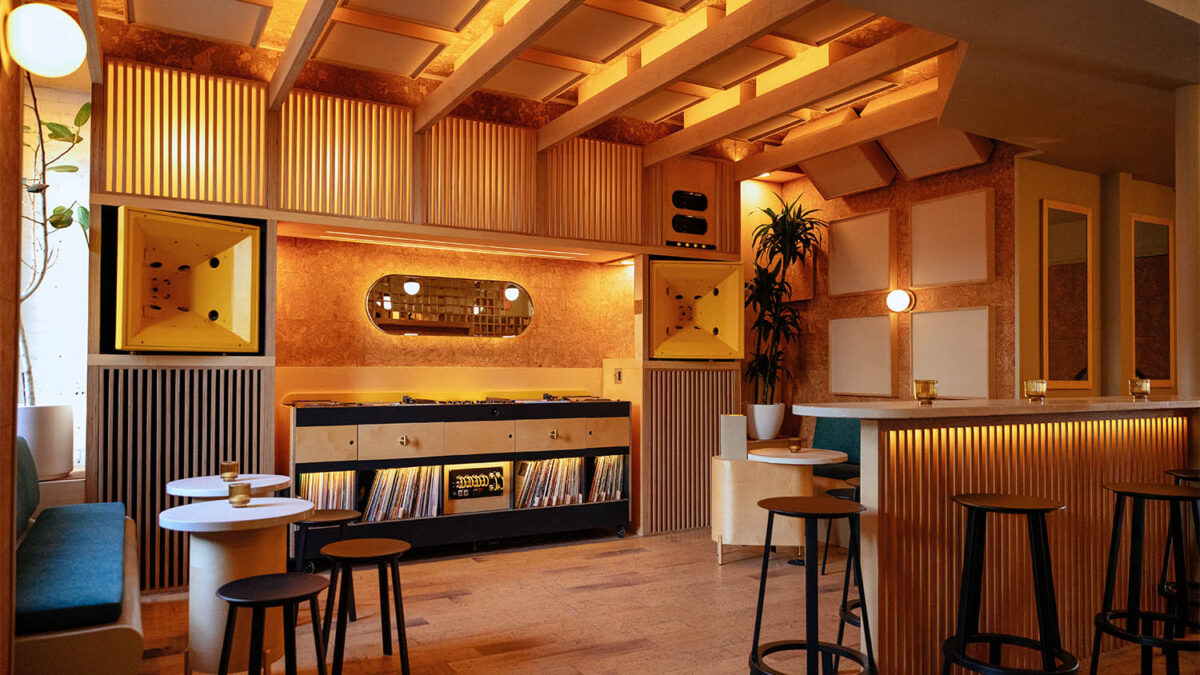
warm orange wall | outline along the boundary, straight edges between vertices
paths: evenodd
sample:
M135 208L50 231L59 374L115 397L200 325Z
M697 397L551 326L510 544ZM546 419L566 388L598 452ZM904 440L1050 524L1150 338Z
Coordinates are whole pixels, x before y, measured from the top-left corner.
M15 573L14 557L15 461L15 430L17 375L17 340L18 294L22 196L16 178L21 172L21 70L9 56L0 42L0 176L5 179L0 185L0 494L4 495L0 504L0 673L11 672ZM0 26L15 3L9 0L0 0Z
M277 241L276 366L404 366L601 368L602 359L628 357L633 355L633 284L631 268L577 262L281 237ZM365 295L372 284L381 276L399 273L512 281L528 289L534 304L534 320L528 329L515 339L390 336L373 327L365 313Z
M994 326L990 384L990 397L1006 398L1014 395L1015 320L1014 315L1014 245L1013 174L1015 147L998 143L992 157L983 165L911 181L897 177L890 187L826 202L805 177L781 186L788 201L803 193L803 206L822 209L818 215L829 222L886 208L893 209L899 263L896 271L898 287L908 287L910 278L910 208L913 203L985 187L994 189L995 217L995 281L917 290L917 308L923 311L988 306L992 309ZM792 380L785 385L782 401L801 402L869 400L865 397L832 395L829 390L828 353L828 321L833 319L885 314L884 293L836 297L828 296L828 259L826 249L816 255L816 277L814 298L798 304L806 322L798 349L787 357ZM898 317L894 367L895 389L902 399L911 399L911 317L906 313ZM785 429L795 433L797 421L790 419ZM742 203L743 212L759 205ZM743 219L744 229L758 220Z

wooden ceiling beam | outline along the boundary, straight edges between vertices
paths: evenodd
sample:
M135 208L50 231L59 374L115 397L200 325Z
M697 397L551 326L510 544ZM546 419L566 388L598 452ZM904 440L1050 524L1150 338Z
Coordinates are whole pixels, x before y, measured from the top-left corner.
M811 133L793 141L748 157L734 164L734 180L739 181L751 179L763 173L781 169L818 156L874 140L886 134L937 119L943 107L943 100L939 91L931 91L885 107L878 111L825 130Z
M307 0L269 84L268 108L272 110L280 109L312 52L338 4L339 0Z
M415 109L414 129L418 133L423 132L452 111L458 104L515 58L570 11L580 4L583 0L540 0L525 5L502 26L495 30L494 35L457 67L454 72L428 95Z
M954 39L917 28L911 28L896 36L858 52L737 106L665 137L646 146L643 152L644 166L651 166L676 156L689 153L769 120L794 112L809 105L905 68L953 49L957 43Z
M538 133L538 150L543 151L586 131L677 81L707 63L725 56L765 35L773 26L797 17L822 4L824 0L755 0L750 4L731 13L616 83L547 124Z
M103 67L103 57L98 39L97 22L98 15L95 0L75 0L78 11L78 21L86 39L86 57L90 79L93 84L102 84L104 76Z

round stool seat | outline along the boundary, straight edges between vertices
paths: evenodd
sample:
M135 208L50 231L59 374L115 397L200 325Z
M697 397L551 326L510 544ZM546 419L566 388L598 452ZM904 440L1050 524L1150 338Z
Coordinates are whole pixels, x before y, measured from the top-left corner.
M225 584L217 590L216 595L227 602L241 606L270 606L293 603L315 596L329 586L328 579L320 575L296 573L276 573L254 576L237 580Z
M1185 486L1180 486L1164 483L1113 483L1104 485L1104 488L1118 494L1155 500L1178 501L1184 501L1200 499L1200 488Z
M848 478L846 482L850 485L857 488L861 488L861 478L856 476L849 479Z
M1166 471L1167 474L1179 479L1186 481L1200 481L1200 469L1171 469Z
M398 557L411 549L411 545L407 542L398 539L382 538L345 539L323 546L320 553L328 558L344 562L370 562Z
M837 499L851 501L855 501L856 490L852 487L845 488L833 488L825 490L825 494L830 497Z
M865 507L858 503L830 497L774 497L761 500L756 504L761 508L786 516L797 517L831 518L846 517L865 511Z
M997 494L989 493L967 493L953 496L953 501L965 507L980 509L988 512L1014 514L1045 513L1063 509L1066 505L1053 500L1027 495Z
M329 526L345 524L358 520L361 516L360 511L345 509L319 509L314 512L312 516L304 520L296 522L300 525L315 526Z

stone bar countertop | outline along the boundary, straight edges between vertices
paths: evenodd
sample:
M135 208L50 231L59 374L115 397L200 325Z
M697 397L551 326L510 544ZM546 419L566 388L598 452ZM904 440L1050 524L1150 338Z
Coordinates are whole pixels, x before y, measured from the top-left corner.
M1061 398L1046 398L1044 403L1032 403L1022 399L938 399L931 405L919 406L916 401L902 401L890 400L874 402L810 403L793 405L792 412L798 416L834 417L884 420L889 419L928 419L974 417L1077 414L1200 408L1200 397L1152 396L1148 401L1137 401L1128 396Z

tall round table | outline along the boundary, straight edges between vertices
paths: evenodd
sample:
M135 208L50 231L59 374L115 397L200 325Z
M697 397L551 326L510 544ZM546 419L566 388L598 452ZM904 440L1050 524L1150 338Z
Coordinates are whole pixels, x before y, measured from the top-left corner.
M187 671L218 673L227 607L216 595L216 590L226 582L251 576L286 571L288 524L309 517L315 510L312 502L300 499L268 497L256 497L244 508L233 508L227 500L200 501L162 511L159 515L159 527L190 533L189 570L189 641L187 657ZM264 663L270 663L282 657L282 615L279 608L268 612L264 642ZM234 672L248 668L250 633L249 621L238 622L229 669Z
M848 460L848 454L839 451L818 449L802 448L797 452L793 452L786 448L765 448L747 451L747 459L754 461L775 464L782 464L795 466L800 471L803 484L810 486L808 494L812 494L813 466L817 465L842 463ZM798 558L787 561L794 565L804 565L807 554L807 550L804 558Z
M168 495L194 499L227 499L229 482L225 481L218 475L182 479L169 482L165 487ZM282 475L253 473L255 474L239 474L235 482L249 482L251 487L252 497L267 496L290 487L291 481L288 476Z

